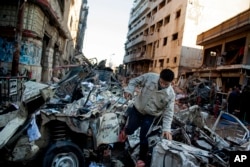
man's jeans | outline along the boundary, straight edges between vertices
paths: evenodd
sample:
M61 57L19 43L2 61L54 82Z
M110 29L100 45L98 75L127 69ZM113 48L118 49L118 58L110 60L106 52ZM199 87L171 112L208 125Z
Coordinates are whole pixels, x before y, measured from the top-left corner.
M137 109L133 106L134 107L129 107L126 112L127 112L128 116L128 121L126 126L125 127L125 131L127 135L129 135L133 134L136 129L140 127L140 153L139 158L144 161L146 161L147 160L148 144L147 136L146 136L150 127L153 122L155 117L150 115L144 115L137 111Z

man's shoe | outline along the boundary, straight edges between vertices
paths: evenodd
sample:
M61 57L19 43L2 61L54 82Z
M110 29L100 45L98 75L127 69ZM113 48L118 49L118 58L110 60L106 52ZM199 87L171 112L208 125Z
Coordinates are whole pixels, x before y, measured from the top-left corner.
M138 160L136 164L136 167L145 167L145 162L141 160Z

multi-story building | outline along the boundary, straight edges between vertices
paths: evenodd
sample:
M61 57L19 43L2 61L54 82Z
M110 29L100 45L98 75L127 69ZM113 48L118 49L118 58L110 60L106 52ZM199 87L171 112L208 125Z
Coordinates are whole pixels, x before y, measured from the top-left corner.
M232 88L235 86L242 85L242 86L246 85L248 80L250 76L250 21L250 9L249 9L241 13L202 33L197 36L197 44L203 46L203 57L204 61L200 69L195 69L187 75L191 74L198 77L205 78L209 79L217 83L218 86L222 88L222 91L227 91L230 87Z
M50 80L52 76L58 73L52 70L55 67L69 62L71 57L75 54L76 41L78 29L79 18L82 4L82 0L2 0L0 3L0 60L1 66L11 71L12 76L22 75L24 69L30 71L32 79L39 81L46 82Z
M135 0L134 5L131 11L128 27L127 40L125 44L125 55L123 61L126 67L126 76L133 76L152 71L159 73L164 68L169 68L173 70L176 78L181 74L194 68L199 68L202 64L203 60L202 53L202 47L196 44L196 39L198 34L226 19L227 19L249 8L250 0L243 0L239 1L231 0L208 0Z
M87 20L88 12L89 9L87 5L87 0L82 0L81 12L80 13L79 23L78 32L76 44L76 51L78 52L82 52L83 49L83 45L85 33L87 24Z

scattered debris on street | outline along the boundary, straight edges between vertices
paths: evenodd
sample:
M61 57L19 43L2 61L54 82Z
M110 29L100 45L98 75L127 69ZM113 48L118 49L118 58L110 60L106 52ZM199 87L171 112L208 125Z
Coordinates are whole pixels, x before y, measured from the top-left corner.
M139 151L139 128L134 134L129 136L125 142L119 140L119 135L121 130L125 125L127 116L125 111L133 102L133 100L126 100L123 96L123 88L121 83L117 79L111 69L107 68L103 64L93 65L86 64L72 68L65 77L52 84L43 84L30 81L25 81L21 100L15 103L11 103L0 111L0 147L1 163L6 163L8 162L28 164L34 161L40 161L43 167L48 166L58 167L65 163L72 167L89 166L93 167L102 166L113 166L118 167L135 166ZM237 117L221 110L215 118L204 106L208 103L209 90L211 85L208 81L195 79L187 82L185 89L175 86L176 95L176 103L174 119L172 125L173 140L169 141L161 138L161 117L157 118L152 125L148 133L149 137L149 146L151 151L148 154L151 167L176 166L194 166L192 167L208 166L227 167L229 164L229 152L239 150L250 151L250 140L249 128L242 123Z

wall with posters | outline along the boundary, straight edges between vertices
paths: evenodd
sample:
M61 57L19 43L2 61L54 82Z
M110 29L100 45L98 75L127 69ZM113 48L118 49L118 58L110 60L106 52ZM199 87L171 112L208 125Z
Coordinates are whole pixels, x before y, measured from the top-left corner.
M22 41L21 45L20 56L19 62L22 64L40 66L41 62L42 49L40 45L39 47L39 44L29 41ZM5 62L12 62L14 50L15 50L14 43L14 41L11 41L0 37L0 61Z

